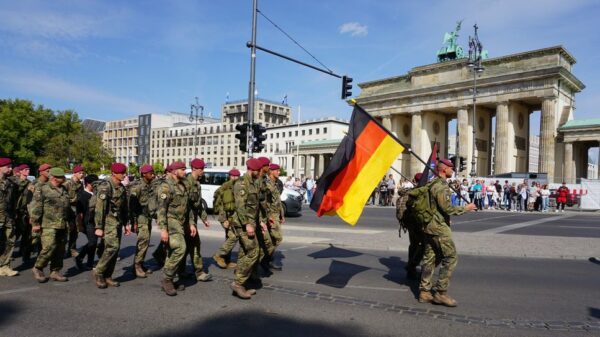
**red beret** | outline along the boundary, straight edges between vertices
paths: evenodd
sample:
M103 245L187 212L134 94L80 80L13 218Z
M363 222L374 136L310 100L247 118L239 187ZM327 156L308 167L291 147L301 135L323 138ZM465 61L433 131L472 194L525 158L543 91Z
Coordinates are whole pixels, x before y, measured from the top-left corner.
M45 171L51 169L52 167L52 166L46 163L42 164L38 169L39 172Z
M19 164L20 170L30 169L30 167L26 164L21 164L20 166Z
M420 181L422 177L422 173L420 172L418 173L416 173L414 177L414 180L418 182L419 181Z
M13 174L15 174L15 175L19 173L21 171L21 167L20 165L13 168Z
M11 159L9 158L0 158L0 167L6 166L11 164Z
M73 173L77 173L85 171L84 170L83 166L79 165L75 166L73 169Z
M440 159L439 161L438 159L438 164L441 163L451 168L455 167L454 166L452 162L453 161L451 161L447 159Z
M272 164L269 165L269 169L272 170L279 170L280 168L281 167L277 164L272 163Z
M153 167L147 163L140 168L140 173L143 174L153 172Z
M126 173L127 169L127 167L125 164L121 163L113 163L111 166L111 172L117 174L121 174Z
M251 158L247 160L246 165L249 170L258 171L263 167L262 163L258 159L254 158Z
M261 167L268 166L270 164L270 160L266 157L259 157L256 159L260 162L261 166Z
M232 176L239 176L241 175L240 171L236 169L233 169L229 171L229 175Z
M193 169L204 169L205 167L205 162L201 159L196 159L198 158L191 160L190 164Z
M185 163L181 161L175 161L169 165L170 167L170 171L173 171L179 169L185 169L186 167Z

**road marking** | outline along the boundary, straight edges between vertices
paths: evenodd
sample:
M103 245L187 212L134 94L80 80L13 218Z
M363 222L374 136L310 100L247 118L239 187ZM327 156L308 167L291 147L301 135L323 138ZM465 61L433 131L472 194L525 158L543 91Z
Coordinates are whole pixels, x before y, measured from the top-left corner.
M593 229L600 230L600 227L583 226L557 226L563 228L567 228L584 229Z
M283 224L282 227L283 231L289 230L294 231L305 231L316 232L335 233L339 233L362 234L377 234L382 233L385 231L377 230L362 229L350 228L336 228L313 226L297 226L293 225Z
M576 215L563 215L559 216L555 216L524 222L504 226L483 230L474 233L481 234L496 234L512 230L526 227L553 221L574 217ZM481 221L485 221L485 219L481 219Z
M371 290L395 291L400 292L405 292L409 290L408 288L397 288L377 287L357 286L349 285L345 285L344 288L362 289ZM314 285L328 285L326 284L318 284L314 282L303 281L293 280L278 279L273 281L276 281L274 282L293 283L297 284Z
M485 218L485 220L498 219L507 217L511 217L518 216L515 214L510 214L512 215L507 215L499 216L495 217ZM475 220L471 220L456 222L456 225L473 222L480 222L483 220L481 219L473 219Z
M39 289L39 287L28 287L26 288L21 288L9 290L4 291L0 291L0 295L4 295L16 293L25 292Z
M308 248L307 246L300 246L298 247L291 248L288 250L297 250L301 249Z
M292 236L284 235L284 242L287 243L306 244L321 243L333 240L329 238L318 237ZM219 238L224 240L224 232L216 230L200 230L198 232L201 239L206 238Z

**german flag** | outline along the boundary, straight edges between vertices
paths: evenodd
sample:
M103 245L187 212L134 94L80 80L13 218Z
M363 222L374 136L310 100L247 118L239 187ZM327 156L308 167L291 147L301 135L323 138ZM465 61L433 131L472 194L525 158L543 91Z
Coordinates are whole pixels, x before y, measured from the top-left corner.
M310 206L319 216L336 214L347 223L355 225L359 218L368 199L376 186L398 156L403 152L404 148L397 139L377 121L359 106L355 104L349 127L348 133L342 141L328 166L317 183L317 188L311 202Z

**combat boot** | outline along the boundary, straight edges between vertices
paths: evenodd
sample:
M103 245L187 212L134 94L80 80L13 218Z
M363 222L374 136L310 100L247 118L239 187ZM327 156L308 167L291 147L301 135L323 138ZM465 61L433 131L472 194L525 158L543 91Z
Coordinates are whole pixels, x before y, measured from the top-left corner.
M236 269L237 267L237 263L233 262L229 262L227 265L227 269Z
M257 293L256 289L248 288L246 290L248 294L253 295L255 295Z
M432 302L434 298L431 293L430 291L425 291L421 290L419 294L419 299L417 300L421 303L430 303Z
M119 282L112 279L112 277L109 277L105 279L105 281L107 286L116 287L120 287L120 283Z
M134 270L136 277L141 278L145 278L147 277L146 273L143 269L142 265L138 263L135 263L134 266Z
M68 280L68 278L63 276L59 271L52 271L50 274L50 279L54 280L52 281L63 282L67 282Z
M211 280L212 279L212 275L203 271L200 271L202 272L196 274L196 277L197 281L203 282L207 282Z
M226 262L224 258L223 257L216 254L213 256L213 260L215 261L219 268L224 269L228 267Z
M448 307L456 307L458 302L449 296L448 296L446 291L437 291L433 297L433 303L444 305Z
M272 260L269 264L270 269L278 271L280 271L282 270L282 266L279 262Z
M0 276L8 276L10 277L19 275L19 272L12 269L8 266L4 266L0 268Z
M150 268L146 267L142 262L141 266L146 275L149 275L153 273L153 272Z
M102 275L97 274L97 273L94 269L92 273L92 274L96 284L98 288L103 289L107 288L107 285L105 279Z
M238 284L234 282L233 281L230 285L230 287L233 291L233 293L242 299L249 299L251 298L251 294L249 294L247 290L241 285Z
M48 281L48 279L45 275L43 271L43 270L33 267L32 270L33 275L36 280L40 283L44 283Z
M161 289L169 296L176 296L177 294L177 290L176 290L172 280L170 279L166 279L166 278L161 281Z

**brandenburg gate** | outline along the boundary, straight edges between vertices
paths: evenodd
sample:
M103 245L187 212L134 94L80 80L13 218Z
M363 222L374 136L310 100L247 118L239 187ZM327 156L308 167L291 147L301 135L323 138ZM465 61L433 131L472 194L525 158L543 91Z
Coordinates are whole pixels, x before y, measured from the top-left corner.
M447 156L449 127L448 122L457 119L457 155L467 158L467 170L458 174L463 177L470 173L474 144L477 176L486 176L495 173L528 172L530 116L534 111L540 111L540 139L538 172L547 173L549 182L559 182L565 179L574 180L575 170L572 165L574 152L569 146L566 150L560 128L574 118L575 94L584 89L584 84L572 74L572 68L576 60L562 45L515 54L482 60L485 71L477 76L476 114L473 119L473 98L474 76L466 57L414 68L405 75L360 83L361 92L356 101L377 118L403 142L426 161L430 154L434 140L439 143L440 156ZM409 177L423 170L423 164L408 153L404 153L392 166ZM538 126L532 126L532 133Z

